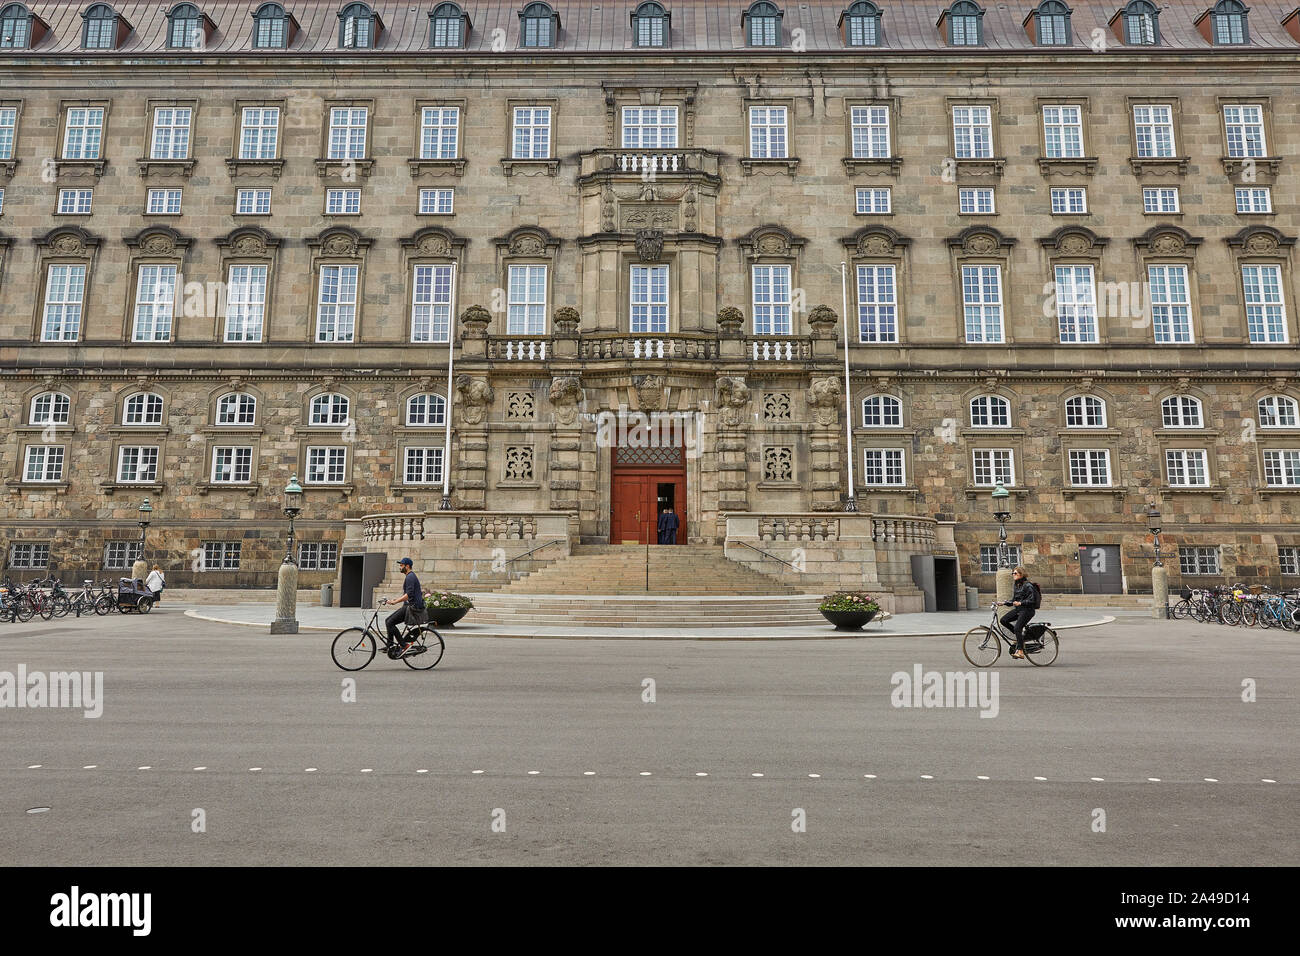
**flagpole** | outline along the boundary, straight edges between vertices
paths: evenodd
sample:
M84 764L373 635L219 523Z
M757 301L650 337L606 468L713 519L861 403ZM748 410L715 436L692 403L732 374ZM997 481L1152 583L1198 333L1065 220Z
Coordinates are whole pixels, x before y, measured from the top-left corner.
M453 313L449 313L448 370L445 410L445 432L442 485L442 496L439 509L443 511L451 510L451 501L449 491L451 439L452 408L455 330L456 318ZM451 301L455 301L453 287ZM453 283L456 277L453 271Z
M842 308L844 339L844 369L845 381L846 425L848 476L848 496L844 508L845 512L858 512L854 478L854 453L852 433L853 422L849 354L849 342L847 272L847 262L841 261L842 296Z

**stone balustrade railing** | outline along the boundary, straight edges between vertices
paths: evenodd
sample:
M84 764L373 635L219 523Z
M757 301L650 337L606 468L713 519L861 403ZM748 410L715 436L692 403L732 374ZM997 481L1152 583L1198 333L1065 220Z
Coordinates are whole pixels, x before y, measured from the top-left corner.
M370 542L395 541L418 541L424 539L424 512L366 516L362 519L363 527L363 540Z
M636 360L647 361L665 359L691 359L714 360L718 358L718 341L715 335L696 335L684 334L662 335L638 335L604 334L597 332L584 335L579 344L579 357L584 360L603 359Z
M650 149L621 148L592 150L581 155L581 175L586 176L599 173L672 175L680 175L694 172L716 176L718 164L717 154L699 148L666 148Z
M797 515L758 516L758 537L763 542L813 541L834 541L839 539L840 529L838 518L815 514Z
M360 519L362 540L369 542L444 540L453 538L463 540L507 540L566 539L571 536L570 522L574 516L560 512L434 511L430 512L365 515Z
M811 339L800 337L780 338L757 336L748 339L747 352L753 361L803 361L811 358L813 354Z
M487 344L487 355L489 359L509 361L546 361L550 339L545 337L507 337L489 337Z
M913 544L932 546L935 540L937 531L937 520L930 518L914 516L872 515L872 540L884 544L892 543Z

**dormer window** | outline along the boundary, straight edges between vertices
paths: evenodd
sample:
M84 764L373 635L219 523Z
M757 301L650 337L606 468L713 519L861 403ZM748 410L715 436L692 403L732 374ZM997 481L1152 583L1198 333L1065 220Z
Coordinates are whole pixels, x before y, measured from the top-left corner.
M434 48L458 48L464 46L469 30L469 18L456 3L447 2L439 4L430 12L430 46Z
M783 14L775 4L761 0L750 6L742 18L746 33L748 46L763 47L775 47L780 45L781 37L781 22Z
M84 49L115 49L118 18L113 9L106 4L99 3L91 6L83 15L84 22L83 45Z
M180 3L168 13L169 23L168 46L177 49L194 49L200 45L204 36L203 19L196 5L189 3Z
M19 3L11 3L0 10L0 49L28 49L32 44L32 28L33 16L27 8Z
M283 6L277 3L264 3L253 14L254 20L253 47L260 49L282 49L287 47L290 34L290 19Z
M526 48L547 48L555 46L559 23L559 17L547 3L538 2L529 4L520 12L521 24L521 45Z
M842 14L840 24L844 43L850 47L875 46L880 45L880 20L881 14L878 8L868 0L860 0L854 3Z
M670 29L670 16L661 3L655 2L644 2L639 5L631 15L634 46L649 48L667 47Z
M1123 38L1125 43L1131 45L1157 45L1160 41L1157 7L1148 0L1131 0L1123 11Z
M1216 45L1240 45L1248 42L1247 19L1247 8L1238 0L1221 0L1214 7L1211 13L1212 23L1212 42Z
M1060 0L1044 0L1032 14L1035 21L1037 44L1042 46L1057 45L1067 45L1071 44L1070 19L1071 10Z
M365 3L351 3L339 13L339 47L343 49L368 49L374 46L377 34L378 17Z
M946 25L949 46L978 46L983 44L982 25L983 10L975 3L968 0L960 0L947 9L941 17L940 25Z

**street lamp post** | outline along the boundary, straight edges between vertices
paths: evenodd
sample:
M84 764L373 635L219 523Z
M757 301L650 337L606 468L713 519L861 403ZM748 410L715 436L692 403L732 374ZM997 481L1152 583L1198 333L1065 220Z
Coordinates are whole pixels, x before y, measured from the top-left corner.
M1168 573L1162 561L1160 534L1162 529L1162 517L1157 507L1151 503L1146 512L1147 523L1154 540L1154 564L1152 570L1152 580L1153 594L1152 617L1156 619L1165 619L1168 615Z
M145 551L146 533L151 521L153 509L148 497L145 497L137 510L138 514L137 522L140 528L139 553L136 560L132 566L132 579L144 579L148 573L148 567L145 558Z
M998 567L996 574L996 601L1003 602L1011 600L1013 589L1012 584L1013 576L1009 561L1006 530L1006 523L1010 517L1010 493L1000 479L991 494L995 519L999 522Z
M304 493L294 474L284 490L283 510L289 521L289 532L286 553L278 572L277 587L277 613L270 629L271 634L294 634L299 632L299 623L296 619L296 599L298 572L294 554L294 520L301 513Z

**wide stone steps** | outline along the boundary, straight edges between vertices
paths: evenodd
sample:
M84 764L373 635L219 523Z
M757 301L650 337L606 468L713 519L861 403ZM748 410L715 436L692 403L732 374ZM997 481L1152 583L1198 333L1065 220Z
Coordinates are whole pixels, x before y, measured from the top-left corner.
M464 620L464 624L490 626L655 627L763 627L823 625L827 623L817 609L819 596L759 596L743 599L713 598L702 596L686 596L656 600L640 599L625 595L607 595L593 601L579 595L545 596L523 594L516 596L496 592L472 595L475 608Z

